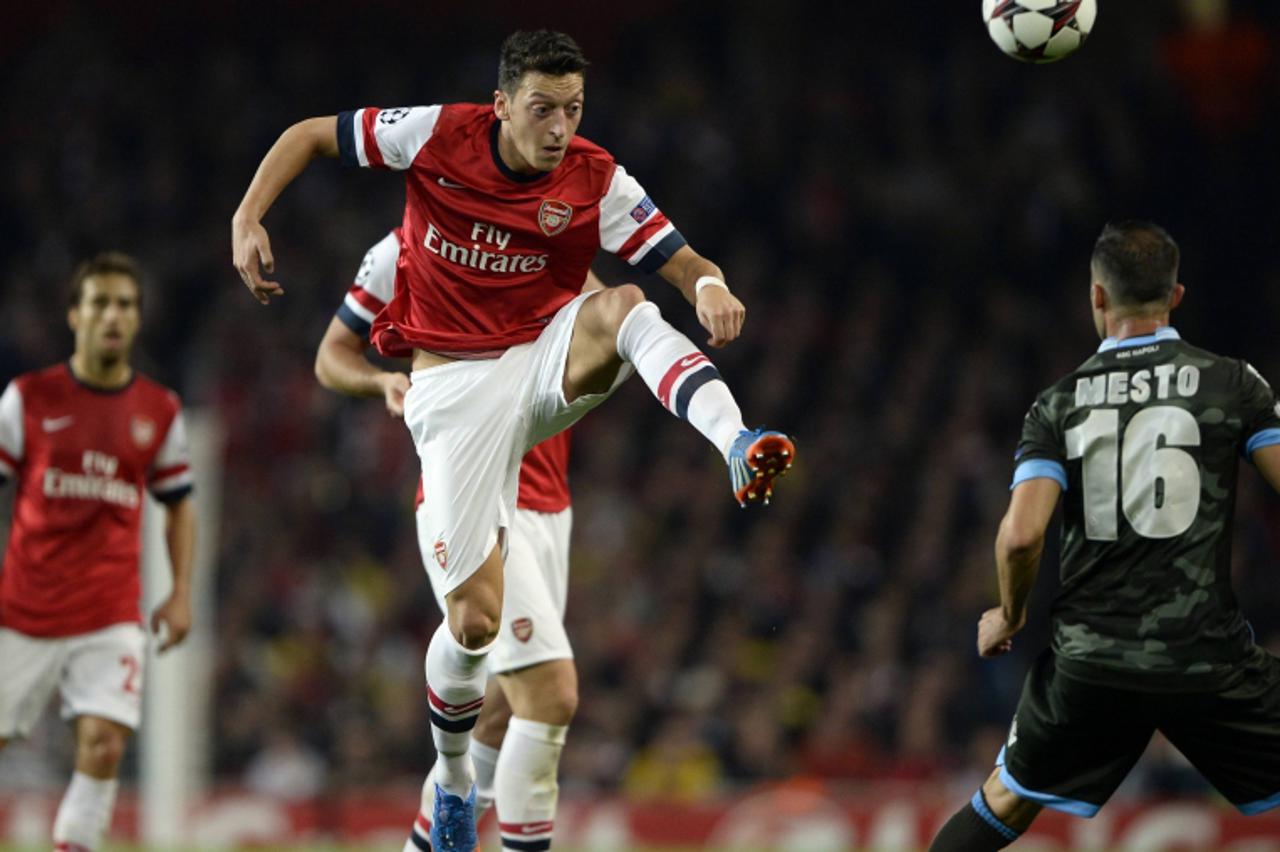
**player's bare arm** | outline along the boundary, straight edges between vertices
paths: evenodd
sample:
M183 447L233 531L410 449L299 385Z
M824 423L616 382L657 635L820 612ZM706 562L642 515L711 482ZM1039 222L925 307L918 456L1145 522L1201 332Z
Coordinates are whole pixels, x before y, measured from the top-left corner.
M686 244L675 252L669 260L658 270L659 274L679 290L690 304L694 305L699 322L711 335L707 343L714 348L721 348L739 336L745 320L745 307L728 289L724 282L724 274L718 266L700 255Z
M330 390L357 397L382 397L389 415L404 417L404 396L410 386L409 377L402 372L382 370L368 360L365 355L368 345L367 340L354 332L335 316L331 321L318 348L315 363L315 373L321 385Z
M1280 445L1272 445L1255 450L1250 457L1255 466L1275 491L1280 493Z
M1025 626L1027 602L1037 574L1047 528L1062 491L1058 481L1048 478L1035 478L1020 483L1014 488L1009 506L998 531L995 550L1001 605L984 612L979 624L978 649L980 656L994 656L1008 652L1012 646L1012 637Z
M285 131L264 157L232 220L233 264L245 284L260 303L267 304L273 295L282 295L284 291L278 283L264 279L263 272L274 273L274 261L267 232L260 222L279 195L306 167L316 156L337 157L338 151L336 115L306 119L292 126Z
M153 611L150 624L153 632L159 635L163 624L167 634L159 649L161 653L185 640L192 624L191 595L191 581L196 529L195 512L193 499L189 496L165 506L166 514L165 535L172 571L172 587L169 597Z

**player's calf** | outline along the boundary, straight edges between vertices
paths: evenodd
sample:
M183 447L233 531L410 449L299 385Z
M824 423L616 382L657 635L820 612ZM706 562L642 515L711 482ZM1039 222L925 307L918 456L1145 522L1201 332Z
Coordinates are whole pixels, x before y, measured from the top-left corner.
M1036 803L1021 799L1000 783L997 770L988 779L981 789L975 792L969 803L952 816L939 832L929 848L930 852L982 852L1002 849L1016 841L1029 826L1041 809Z

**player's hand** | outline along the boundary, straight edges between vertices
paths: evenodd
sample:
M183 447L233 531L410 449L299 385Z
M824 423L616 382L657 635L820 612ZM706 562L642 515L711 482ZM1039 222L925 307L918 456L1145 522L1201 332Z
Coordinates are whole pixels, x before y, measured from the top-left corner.
M718 286L704 286L697 296L696 307L696 315L701 325L712 335L707 342L712 348L720 348L737 338L740 334L745 320L745 307L730 291Z
M267 304L271 296L283 295L284 291L278 283L264 279L262 273L264 269L267 274L274 273L274 261L267 232L261 223L236 216L232 221L233 263L242 280L260 304Z
M167 635L159 649L161 653L183 641L190 630L192 622L192 615L189 601L186 595L171 594L169 598L153 611L151 619L151 631L159 637L162 623L167 630Z
M400 372L383 372L379 377L379 383L382 387L386 407L389 414L396 417L404 417L404 403L405 395L410 386L409 376Z
M1007 620L1002 608L996 607L985 611L981 617L978 627L978 653L984 657L993 657L1009 652L1012 647L1012 637L1021 630L1022 625L1012 626Z

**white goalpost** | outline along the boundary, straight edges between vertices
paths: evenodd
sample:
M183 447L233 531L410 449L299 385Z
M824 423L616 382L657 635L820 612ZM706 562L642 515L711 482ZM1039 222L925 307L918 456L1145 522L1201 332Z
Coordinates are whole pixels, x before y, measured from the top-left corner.
M193 568L192 591L193 627L184 643L159 656L154 638L150 646L144 690L144 716L139 735L140 840L150 848L174 849L188 845L191 810L207 790L210 777L211 686L214 663L214 569L216 565L222 478L223 431L216 415L199 409L185 411L196 490L197 537ZM162 509L148 496L142 531L143 610L145 618L170 593L171 573L164 538Z

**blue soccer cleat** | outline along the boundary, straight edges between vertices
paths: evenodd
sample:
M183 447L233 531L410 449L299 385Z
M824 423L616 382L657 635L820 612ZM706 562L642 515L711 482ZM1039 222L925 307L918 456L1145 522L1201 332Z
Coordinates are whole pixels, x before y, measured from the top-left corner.
M473 784L467 799L447 793L437 784L435 788L435 800L429 838L433 852L471 852L479 848L475 814L476 789Z
M795 447L793 441L783 433L759 428L752 430L742 430L732 445L728 459L731 482L735 497L743 508L751 503L768 505L772 494L774 481L790 469L795 457Z

